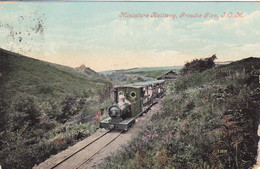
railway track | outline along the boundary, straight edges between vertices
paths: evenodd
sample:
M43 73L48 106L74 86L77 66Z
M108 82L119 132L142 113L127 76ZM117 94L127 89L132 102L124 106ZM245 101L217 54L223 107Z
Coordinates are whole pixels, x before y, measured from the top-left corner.
M94 156L111 143L123 133L121 132L112 131L106 130L101 130L82 141L62 152L54 156L42 163L35 167L33 168L36 169L75 169L79 168Z
M131 135L136 132L131 131L135 127L131 127L129 132L128 131L122 135L123 132L100 129L95 133L82 141L71 147L63 151L58 154L53 156L45 161L34 167L33 169L78 169L87 168L89 161L91 161L93 157L94 158L107 147L117 145L118 143L113 144L114 140L116 143L117 138L120 137L119 140L123 137L129 137L128 139L130 139ZM145 117L140 116L142 117L140 122L144 121ZM147 107L148 112L150 108L154 106L154 104L152 104L148 109ZM128 135L130 131L130 135L128 136Z
M96 150L94 154L92 155L93 154L88 154L88 157L85 156L84 161L83 161L80 163L75 167L77 169L82 167L80 166L82 166L90 160L91 160L92 156L93 157L101 151L106 147L109 145L115 140L122 134L122 132L118 133L113 133L113 136L109 135L108 139L107 137L104 137L101 139L97 141L101 143L105 145L103 145L104 146L98 147L96 149L92 147L92 149L95 149ZM95 144L98 145L99 145L99 143ZM105 144L104 143L105 141Z

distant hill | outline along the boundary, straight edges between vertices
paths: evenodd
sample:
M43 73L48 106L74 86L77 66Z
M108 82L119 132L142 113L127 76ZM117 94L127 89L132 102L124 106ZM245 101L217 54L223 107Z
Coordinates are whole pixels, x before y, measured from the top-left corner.
M135 68L130 69L112 70L99 72L99 73L104 75L105 76L114 83L117 84L124 84L136 82L151 80L153 80L163 75L172 70L173 71L177 73L179 72L182 67L183 66L173 66L169 67L153 67Z
M31 168L36 164L43 161L51 155L56 153L62 150L94 132L97 127L97 123L87 123L83 121L84 117L95 114L99 109L108 105L112 86L110 82L91 76L87 76L73 68L50 63L31 58L5 50L0 48L0 143L0 163L3 168ZM85 68L84 70L95 74L91 69Z
M169 66L167 67L150 67L138 68L126 70L123 72L128 73L140 72L151 71L159 71L163 70L167 71L174 70L178 70L182 68L184 66Z
M115 72L130 73L138 72L149 71L154 71L167 70L171 71L169 70L178 70L182 68L184 66L170 66L166 67L146 67L136 68L126 69L116 70L112 70L102 71L98 73L105 74L110 74Z
M232 62L233 61L225 61L221 62L215 62L216 66L226 65Z

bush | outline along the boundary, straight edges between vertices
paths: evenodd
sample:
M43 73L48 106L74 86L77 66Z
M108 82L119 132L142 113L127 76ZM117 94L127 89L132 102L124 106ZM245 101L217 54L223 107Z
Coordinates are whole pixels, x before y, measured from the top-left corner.
M218 58L216 56L214 53L214 55L208 58L202 59L194 59L193 61L189 62L187 62L181 70L180 72L184 75L198 72L202 72L208 69L210 69L214 67L215 67L215 63L214 60Z
M56 117L57 120L62 123L65 123L67 119L78 113L84 106L85 104L85 98L78 96L67 95L65 99L60 103L61 105L61 111Z
M13 121L18 128L20 127L18 126L23 126L24 123L28 123L30 127L40 122L40 119L41 113L37 107L34 100L35 100L35 98L30 96L26 96L24 97L19 97L14 100L14 107L15 111L13 115L12 114Z

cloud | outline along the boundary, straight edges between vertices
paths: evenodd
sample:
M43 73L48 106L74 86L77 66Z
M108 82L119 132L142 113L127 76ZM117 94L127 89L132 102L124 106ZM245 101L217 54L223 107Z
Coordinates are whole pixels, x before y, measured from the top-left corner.
M219 21L211 19L212 20L207 20L203 22L199 22L186 26L189 28L203 27L208 26L215 25L219 24Z
M259 58L260 54L260 43L256 43L254 44L246 44L241 47L241 51L245 53L250 54L251 52L255 54L255 56L258 56Z
M212 20L207 20L203 22L199 22L189 25L188 28L206 28L209 26L213 27L214 26L223 27L221 28L228 29L237 29L241 27L245 27L251 26L257 24L259 24L260 12L260 11L255 11L249 14L245 13L243 13L243 18L220 18L216 20L210 19ZM237 14L233 14L233 16L235 15Z
M0 1L0 8L1 8L3 4L13 4L18 2L12 2L4 1Z
M190 19L150 18L119 18L118 15L121 12L116 9L109 13L99 13L89 17L84 17L87 13L78 16L75 20L65 18L70 18L65 13L63 19L55 21L55 17L51 17L46 12L46 17L48 16L46 23L47 28L42 39L38 35L31 33L36 40L30 41L26 41L27 35L25 34L22 42L28 42L28 44L24 43L25 49L28 45L34 50L30 54L37 58L72 66L77 66L84 63L96 70L115 69L112 65L120 65L116 68L128 68L142 66L180 65L184 63L184 60L190 60L194 58L206 57L216 53L220 59L231 58L233 55L237 57L244 57L249 54L254 55L259 54L259 38L259 22L260 12L256 11L248 14L244 13L244 18L221 19ZM29 5L21 3L21 5L11 5L15 10L11 10L1 16L0 20L2 20L13 25L20 31L25 32L26 25L30 28L35 26L28 18L31 16L41 16L40 14L44 12L45 7L40 8L34 5ZM9 38L9 31L3 27L0 31L4 38L0 39L0 45L5 45L9 48L16 49L22 48L19 41L15 41ZM21 24L18 21L20 15L26 16L28 21ZM14 42L9 44L5 42Z
M247 43L249 44L239 45L235 45L232 47L228 48L228 50L223 50L218 52L217 56L222 56L217 58L221 61L235 60L239 60L248 57L260 57L260 43Z
M97 66L94 68L97 69L103 68L104 70L109 69L111 69L114 64L118 65L118 69L126 68L141 67L148 67L163 66L182 65L184 64L183 59L185 56L181 53L179 51L173 50L166 50L162 51L152 50L139 51L129 50L121 50L113 53L110 53L109 57L111 61L112 62L106 61L106 65L100 66L97 64L102 63L103 57L94 57L96 58L100 58L100 62L93 65ZM124 56L124 59L122 59L122 56Z

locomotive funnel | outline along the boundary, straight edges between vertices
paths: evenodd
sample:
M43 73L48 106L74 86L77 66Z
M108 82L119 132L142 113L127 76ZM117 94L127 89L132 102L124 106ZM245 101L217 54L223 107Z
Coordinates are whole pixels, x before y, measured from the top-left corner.
M116 90L114 90L114 104L117 104L118 102L118 91Z

